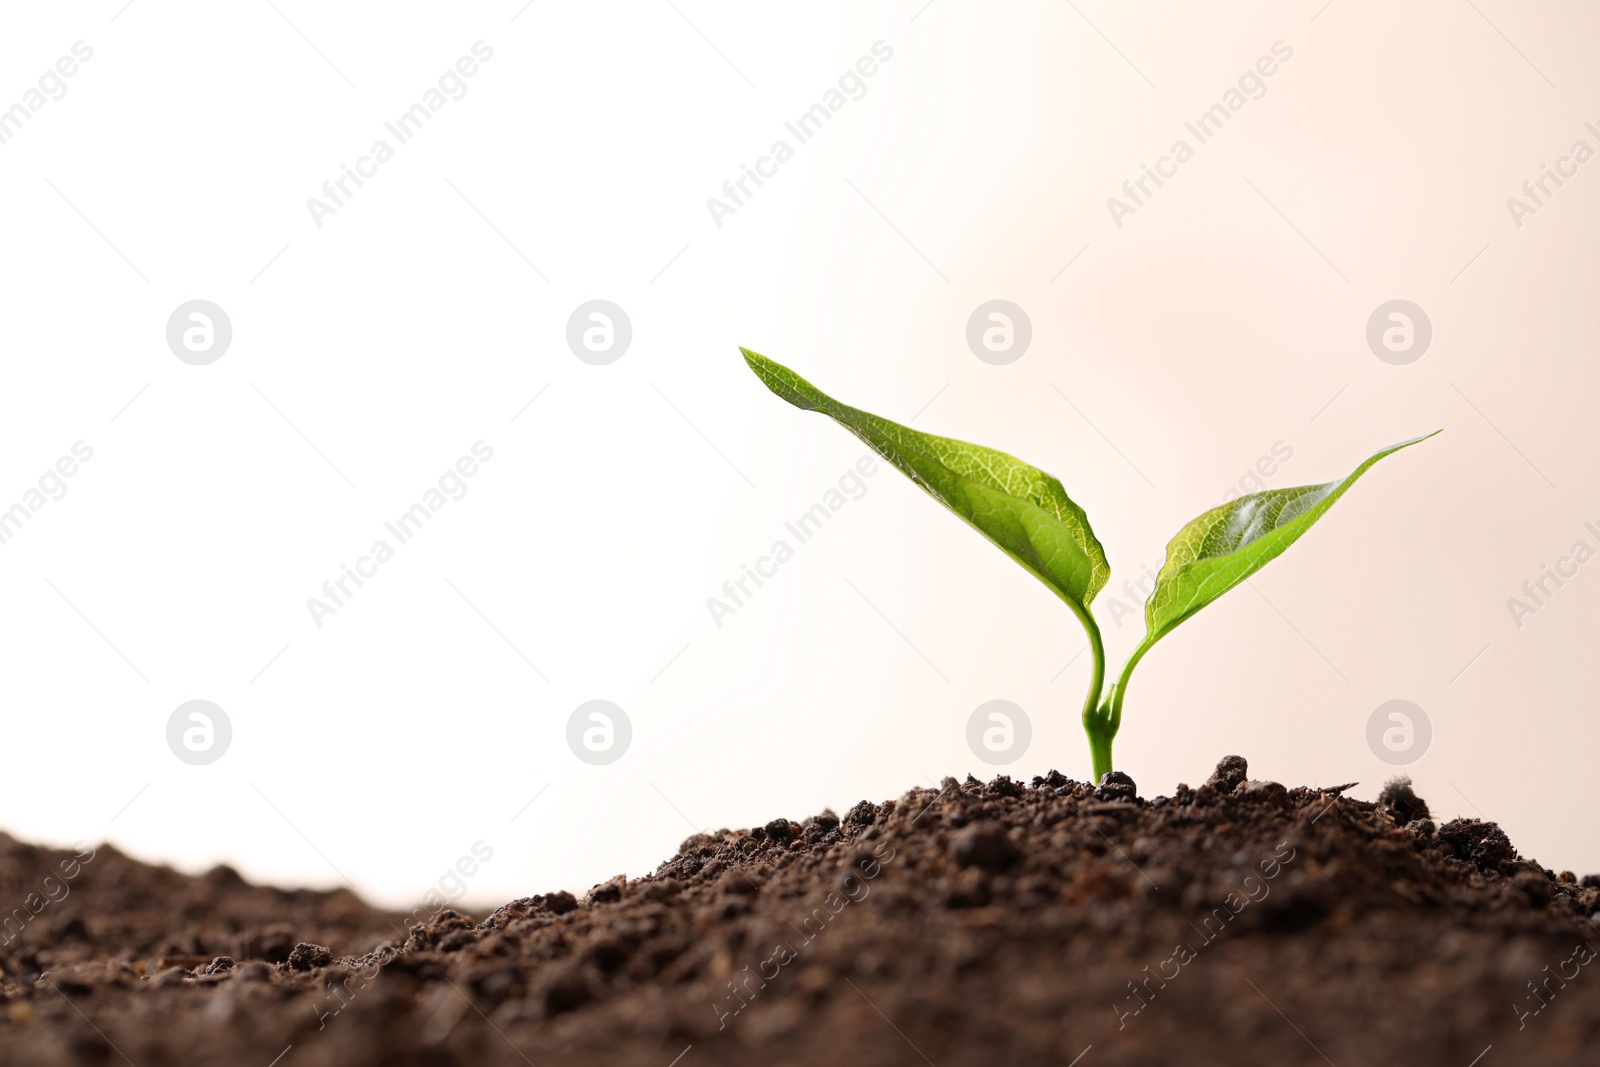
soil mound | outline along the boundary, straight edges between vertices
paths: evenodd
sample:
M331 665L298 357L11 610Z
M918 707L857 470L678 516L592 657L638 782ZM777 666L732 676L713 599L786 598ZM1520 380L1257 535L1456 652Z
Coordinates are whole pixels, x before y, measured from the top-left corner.
M1600 879L1557 874L1521 857L1495 824L1464 819L1437 825L1408 782L1391 783L1375 804L1249 778L1244 760L1228 756L1205 784L1146 802L1125 774L1097 786L1061 777L957 783L791 822L692 837L651 876L514 900L481 920L445 908L424 922L371 908L347 892L284 891L249 885L225 867L195 879L135 862L106 847L56 853L0 838L0 904L14 900L29 917L0 933L0 1061L11 1064L501 1065L824 1064L1220 1064L1578 1065L1600 1061L1600 969L1592 973Z

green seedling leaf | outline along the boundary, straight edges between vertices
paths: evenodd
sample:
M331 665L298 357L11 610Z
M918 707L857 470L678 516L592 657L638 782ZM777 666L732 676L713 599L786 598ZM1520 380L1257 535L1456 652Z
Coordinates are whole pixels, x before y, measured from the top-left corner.
M959 516L1056 592L1092 628L1089 605L1111 576L1107 560L1082 508L1070 499L1058 479L1006 453L957 440L925 434L836 401L787 368L751 350L741 349L747 364L773 393L798 408L828 414L940 503Z
M1136 660L1144 651L1191 616L1255 573L1301 537L1364 473L1382 459L1434 435L1429 434L1382 449L1364 461L1349 476L1334 482L1253 493L1207 511L1187 524L1167 546L1166 557L1146 606L1147 635L1132 657Z
M1256 572L1300 538L1366 471L1384 458L1439 433L1428 434L1378 451L1341 481L1253 493L1207 511L1188 523L1168 544L1166 557L1146 606L1147 634L1126 662L1099 709L1085 711L1084 720L1097 776L1111 769L1111 743L1119 729L1123 702L1132 670L1155 643L1187 619Z

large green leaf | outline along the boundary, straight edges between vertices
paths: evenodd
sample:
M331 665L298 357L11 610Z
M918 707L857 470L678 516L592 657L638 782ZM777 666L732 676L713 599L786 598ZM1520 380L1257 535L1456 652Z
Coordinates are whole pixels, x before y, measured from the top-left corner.
M1205 512L1187 524L1169 543L1165 559L1146 607L1147 633L1134 658L1191 616L1260 569L1303 535L1368 469L1387 456L1435 435L1429 434L1383 449L1364 461L1349 476L1335 482L1252 493Z
M822 412L844 426L952 512L962 518L1065 599L1091 627L1087 608L1111 575L1107 560L1083 510L1069 498L1059 480L1003 452L952 439L926 434L835 401L786 367L748 349L740 349L750 367L772 392L798 408Z

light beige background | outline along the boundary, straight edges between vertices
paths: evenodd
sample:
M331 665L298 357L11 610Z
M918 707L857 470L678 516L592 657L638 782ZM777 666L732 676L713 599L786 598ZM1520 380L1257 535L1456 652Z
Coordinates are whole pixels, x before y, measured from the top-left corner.
M1600 829L1591 814L1600 564L1585 567L1519 629L1506 602L1600 522L1594 419L1600 162L1587 164L1519 228L1506 201L1600 125L1596 12L1580 3L964 4L826 5L783 11L683 0L606 5L273 6L113 1L72 10L7 11L0 102L8 105L79 38L96 56L0 152L7 387L0 396L0 498L9 505L76 439L97 449L64 496L0 549L6 676L6 829L29 840L99 839L194 870L224 859L257 879L352 885L387 902L413 902L477 839L496 849L469 891L485 901L647 871L693 829L795 817L986 768L965 747L966 718L983 700L1013 699L1033 721L1032 748L1007 772L1089 774L1078 714L1088 670L1080 629L1049 592L895 473L883 471L735 615L714 626L705 603L833 484L863 450L839 428L768 396L736 355L748 344L867 410L1010 451L1058 475L1089 514L1114 567L1100 610L1114 669L1141 633L1106 610L1184 521L1215 503L1279 442L1293 450L1272 486L1336 479L1377 447L1443 426L1445 434L1378 467L1288 554L1160 644L1136 673L1116 754L1148 797L1200 779L1227 752L1287 785L1354 781L1369 799L1392 770L1367 749L1366 721L1384 700L1411 699L1431 718L1433 745L1408 771L1437 814L1489 817L1547 866L1600 872ZM480 438L496 457L345 609L316 629L304 603ZM480 38L496 55L347 206L315 228L304 204ZM894 57L720 229L705 203L881 39ZM1105 204L1280 41L1294 52L1251 101L1120 228ZM235 740L221 762L195 769L171 757L162 732L174 706L199 696L228 709ZM210 368L179 364L162 338L171 309L201 296L230 312L234 347ZM579 363L562 339L571 309L598 296L628 309L634 345L609 368ZM565 748L567 715L595 696L628 709L634 745L617 764L590 768ZM1034 341L1014 365L980 363L963 338L973 308L1000 297L1027 310ZM1427 310L1433 346L1410 366L1381 363L1363 337L1372 310L1399 297Z

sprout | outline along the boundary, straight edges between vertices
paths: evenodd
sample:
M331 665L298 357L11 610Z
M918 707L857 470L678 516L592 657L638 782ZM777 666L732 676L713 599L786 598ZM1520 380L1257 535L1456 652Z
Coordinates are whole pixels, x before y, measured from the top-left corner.
M939 502L967 522L1057 594L1084 626L1093 656L1092 676L1082 714L1097 780L1112 770L1112 742L1119 728L1129 678L1135 666L1156 642L1284 551L1322 517L1355 481L1378 461L1434 434L1409 440L1378 451L1340 481L1252 493L1205 512L1184 526L1167 546L1166 557L1145 607L1147 632L1114 682L1107 687L1103 641L1090 605L1110 578L1110 566L1082 508L1072 501L1058 479L1003 452L952 439L932 436L837 402L787 368L746 348L741 350L748 365L772 392L798 408L822 412L844 426Z

